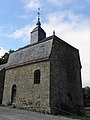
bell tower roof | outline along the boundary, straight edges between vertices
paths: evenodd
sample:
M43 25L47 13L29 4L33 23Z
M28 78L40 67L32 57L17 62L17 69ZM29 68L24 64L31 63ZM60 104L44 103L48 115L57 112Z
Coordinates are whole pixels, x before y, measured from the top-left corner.
M31 43L33 43L43 40L45 37L46 39L46 34L44 30L41 28L40 15L40 8L38 8L38 20L36 24L36 27L32 30L31 35Z

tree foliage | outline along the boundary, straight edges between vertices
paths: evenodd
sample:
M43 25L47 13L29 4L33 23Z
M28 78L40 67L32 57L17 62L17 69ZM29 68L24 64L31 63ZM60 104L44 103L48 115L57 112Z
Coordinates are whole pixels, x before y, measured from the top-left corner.
M84 103L85 107L90 107L90 87L86 86L88 87L83 88L83 93Z
M9 56L13 51L14 53L14 50L9 50L9 52L6 52L0 59L0 65L3 64L7 63Z

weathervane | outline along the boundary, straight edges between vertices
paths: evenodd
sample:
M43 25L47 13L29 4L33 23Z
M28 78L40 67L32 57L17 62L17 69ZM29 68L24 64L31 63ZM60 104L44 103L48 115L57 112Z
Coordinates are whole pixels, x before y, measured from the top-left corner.
M38 8L38 21L36 25L40 26L41 25L40 20L40 8Z
M40 8L38 8L38 19L40 19Z

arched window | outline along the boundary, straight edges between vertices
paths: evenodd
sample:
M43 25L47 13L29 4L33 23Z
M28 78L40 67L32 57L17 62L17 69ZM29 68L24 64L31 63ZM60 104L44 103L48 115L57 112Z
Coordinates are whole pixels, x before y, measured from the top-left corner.
M17 88L15 84L12 86L12 92L11 99L11 103L14 104L16 103L16 92Z
M40 84L40 70L35 70L34 73L34 84Z

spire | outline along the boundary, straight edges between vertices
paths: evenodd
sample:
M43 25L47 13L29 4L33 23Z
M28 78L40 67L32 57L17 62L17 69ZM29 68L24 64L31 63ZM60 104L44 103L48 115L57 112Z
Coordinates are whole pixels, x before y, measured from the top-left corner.
M38 22L35 24L40 27L41 26L40 19L40 8L38 8Z
M55 30L53 30L53 35L55 35Z
M31 35L31 44L42 40L45 38L46 38L46 34L44 30L41 28L40 17L40 8L38 8L38 20L36 24L36 27L32 30Z

